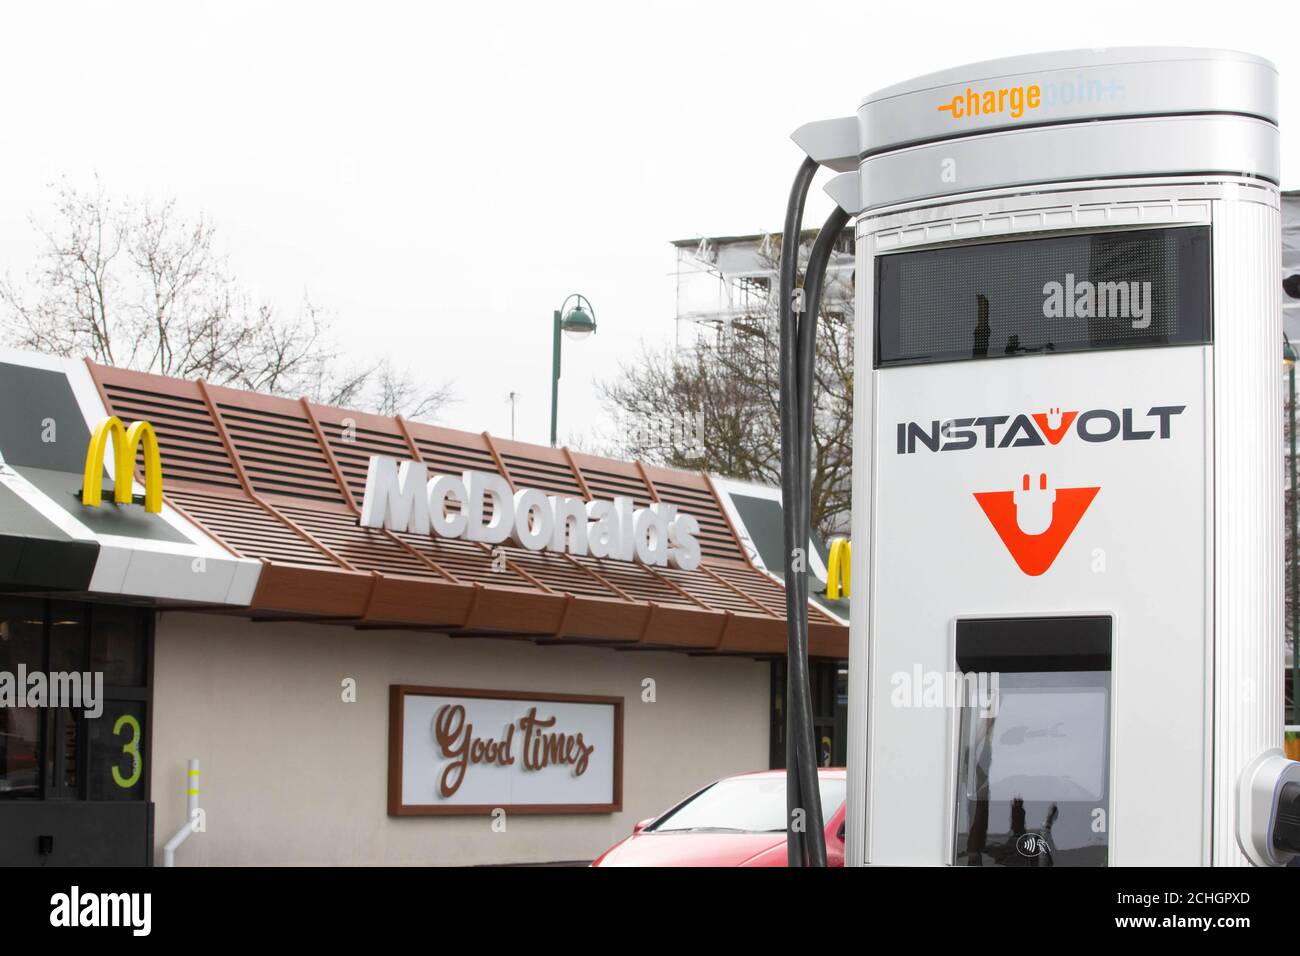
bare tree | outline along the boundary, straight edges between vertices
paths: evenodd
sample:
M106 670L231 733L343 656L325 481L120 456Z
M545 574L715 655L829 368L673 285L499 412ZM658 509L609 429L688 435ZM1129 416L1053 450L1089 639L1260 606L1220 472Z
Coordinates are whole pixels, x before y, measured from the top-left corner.
M88 357L100 363L282 395L304 395L321 402L428 419L452 399L448 384L429 386L385 361L347 363L326 315L305 297L295 314L285 315L271 303L257 302L230 276L226 258L217 251L214 225L206 217L185 218L171 199L160 204L114 200L97 181L93 193L80 192L65 182L56 192L54 225L46 230L31 220L40 239L35 267L19 282L8 276L0 282L0 333L9 345L63 356Z
M607 445L609 452L641 460L773 485L780 482L779 325L773 296L765 310L727 324L683 350L666 352L644 349L635 362L622 365L619 378L599 384L601 396L617 422L615 436ZM812 470L812 524L824 535L846 532L850 507L852 450L853 314L851 280L828 278L818 328ZM773 271L780 257L778 241L766 255Z
M409 374L396 368L390 360L384 359L372 372L374 383L370 400L371 410L384 415L402 414L406 418L421 420L436 414L437 410L452 401L452 394L449 386L445 384L433 388L420 386Z

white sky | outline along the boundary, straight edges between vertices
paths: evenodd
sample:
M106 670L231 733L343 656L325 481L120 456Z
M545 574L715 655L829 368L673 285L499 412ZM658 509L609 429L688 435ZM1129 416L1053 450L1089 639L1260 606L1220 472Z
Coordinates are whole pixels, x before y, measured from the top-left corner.
M293 309L304 293L335 314L338 332L366 358L387 353L431 380L452 379L460 402L441 417L447 425L509 436L508 391L519 392L518 438L545 443L549 421L551 313L569 291L581 291L593 301L600 327L596 337L566 347L560 406L560 437L589 433L605 420L590 384L636 354L641 341L667 345L674 332L673 238L779 229L790 179L801 157L787 136L804 121L852 113L866 92L907 78L965 62L1040 50L1127 45L1215 46L1247 50L1271 58L1282 71L1284 185L1300 187L1300 146L1291 117L1300 69L1295 35L1261 7L1242 17L1220 2L1113 3L793 2L395 4L173 3L40 3L8 6L0 36L0 88L5 91L0 154L0 270L22 272L34 258L27 212L45 216L58 177L89 187L96 173L113 194L177 199L184 210L210 214L240 279L261 296ZM804 224L819 224L831 207L817 188Z

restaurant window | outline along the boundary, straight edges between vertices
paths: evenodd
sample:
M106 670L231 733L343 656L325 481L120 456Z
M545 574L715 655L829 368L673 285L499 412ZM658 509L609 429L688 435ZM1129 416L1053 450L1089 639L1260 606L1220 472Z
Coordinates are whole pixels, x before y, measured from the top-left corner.
M41 748L40 712L16 706L16 700L0 699L0 798L18 798L40 796L39 756ZM0 613L0 674L13 676L10 680L17 681L18 675L42 669L44 660L44 626L43 601L18 599L5 602ZM15 695L18 688L14 687L8 692Z
M147 801L147 773L152 612L146 609L0 595L0 800Z
M846 763L847 735L847 664L840 662L812 662L810 666L810 686L812 702L814 735L818 764L822 767L843 767ZM785 747L786 661L773 661L771 670L770 727L770 769L785 768Z

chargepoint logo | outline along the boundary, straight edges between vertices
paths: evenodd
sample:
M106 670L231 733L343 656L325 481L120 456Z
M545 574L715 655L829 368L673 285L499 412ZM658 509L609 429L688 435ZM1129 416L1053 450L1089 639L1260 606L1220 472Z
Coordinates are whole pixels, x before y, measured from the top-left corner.
M1173 418L1185 411L1186 405L1151 406L1145 413L1131 407L1116 410L1100 408L1083 411L1052 408L1045 412L976 416L919 422L899 422L896 427L896 453L914 455L921 447L933 452L970 450L978 447L1003 449L1058 445L1069 435L1088 444L1116 441L1168 440L1171 436Z
M1125 100L1125 86L1111 77L1087 77L1080 74L1063 81L1020 84L1011 87L977 89L969 86L936 105L936 109L954 120L986 116L1006 116L1017 119L1040 110L1050 113L1090 104L1119 103Z
M1039 473L1036 482L1030 474L1023 475L1020 489L973 493L975 498L1020 570L1030 576L1040 576L1049 569L1098 493L1101 487L1051 488L1046 473Z
M1036 83L1005 88L980 90L970 87L954 95L951 99L938 104L936 109L954 119L994 115L1007 115L1018 120L1028 111L1037 110L1042 104L1042 88Z

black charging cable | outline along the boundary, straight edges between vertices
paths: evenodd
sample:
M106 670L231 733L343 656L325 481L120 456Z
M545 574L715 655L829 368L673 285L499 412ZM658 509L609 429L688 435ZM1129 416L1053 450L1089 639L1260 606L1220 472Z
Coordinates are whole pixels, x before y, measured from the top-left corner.
M793 867L828 865L815 746L809 673L808 575L811 511L811 467L817 320L826 269L837 238L849 220L847 213L837 207L820 230L810 253L803 290L796 290L804 202L818 163L808 157L798 171L788 200L779 271L781 460L787 627L786 734L788 864Z

